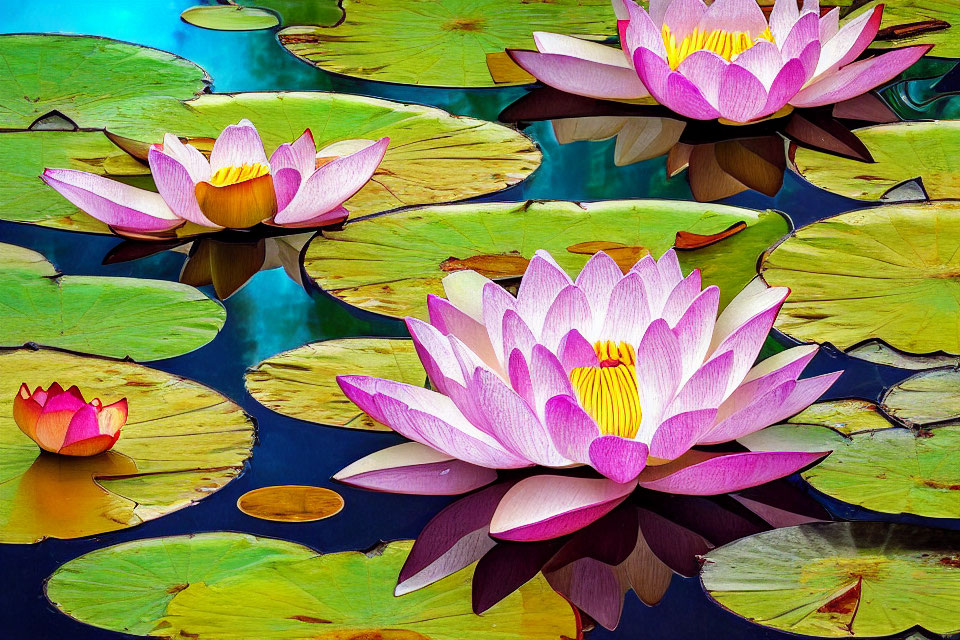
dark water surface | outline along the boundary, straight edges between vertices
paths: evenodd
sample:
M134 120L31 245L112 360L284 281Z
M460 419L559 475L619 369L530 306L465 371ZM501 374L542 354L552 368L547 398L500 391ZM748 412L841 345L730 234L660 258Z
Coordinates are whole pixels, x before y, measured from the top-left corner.
M220 491L192 507L124 531L78 540L49 540L37 545L0 545L0 638L98 640L125 637L75 622L53 609L43 597L42 583L59 565L95 549L134 539L215 530L233 530L297 541L324 552L368 548L380 540L412 538L449 498L396 496L356 490L329 482L331 474L362 456L402 440L396 435L320 427L276 414L256 403L243 389L244 369L271 355L312 341L358 335L405 336L401 323L357 312L320 293L308 294L278 269L257 274L249 284L226 302L227 323L215 340L195 352L149 365L197 380L234 399L257 420L259 440L245 474ZM460 114L495 120L501 109L525 93L525 88L457 91L396 86L333 77L295 59L279 46L272 31L215 33L181 23L179 14L192 0L61 0L44 2L4 0L0 14L0 32L54 32L101 35L174 52L201 65L214 79L212 91L331 90L433 105ZM547 122L527 128L545 153L542 167L525 183L486 200L561 199L585 200L646 197L692 199L684 176L666 180L664 158L618 168L612 164L614 141L573 143L560 149ZM694 580L675 579L662 604L650 609L630 595L618 632L592 631L591 638L666 638L670 639L785 638L792 636L755 627L709 603ZM0 222L0 241L25 246L44 253L63 273L130 276L177 280L184 255L168 252L134 262L103 266L100 261L119 239ZM300 524L271 523L246 516L234 507L238 497L253 488L277 484L332 485L347 501L344 511L330 520ZM722 201L752 208L775 208L787 213L798 226L863 204L823 192L788 173L782 190L774 199L750 192ZM906 376L908 372L851 361L842 355L822 353L808 373L847 369L829 397L859 396L875 400L886 386ZM827 505L843 517L872 518L871 514L840 505ZM910 86L921 102L928 98L930 82ZM951 112L941 101L936 110Z

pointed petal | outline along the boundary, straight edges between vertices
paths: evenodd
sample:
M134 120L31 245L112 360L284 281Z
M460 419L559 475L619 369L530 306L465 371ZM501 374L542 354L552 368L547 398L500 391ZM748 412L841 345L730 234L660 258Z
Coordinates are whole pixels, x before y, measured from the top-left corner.
M645 443L630 439L612 435L604 435L595 439L590 443L588 451L591 465L599 472L616 483L625 483L635 480L646 464L649 450Z
M767 99L767 94L762 82L746 69L735 64L731 64L725 69L721 81L718 99L718 111L723 118L736 122L747 122L760 116Z
M601 435L596 423L579 404L575 399L569 396L557 396L546 401L544 422L555 448L564 456L573 461L588 464L590 460L589 448L591 443Z
M612 290L599 336L605 339L636 345L640 342L651 321L651 314L646 303L647 295L643 279L639 273L630 272L620 280Z
M539 249L530 261L522 278L517 294L517 310L525 322L535 334L539 334L542 327L545 316L559 294L567 287L574 284L568 274L560 267L549 253Z
M694 119L709 120L719 117L719 111L710 104L698 88L687 78L671 69L664 59L646 48L638 48L634 54L634 63L644 84L656 100L677 113Z
M470 464L416 442L410 442L380 450L358 460L335 474L334 479L350 485L372 490L393 493L431 495L453 495L465 493L486 485L496 480L497 474L495 470Z
M495 371L500 368L499 360L496 355L485 327L479 322L465 313L445 299L429 294L427 302L428 312L431 324L442 334L456 336L470 350Z
M94 438L103 435L108 435L112 438L113 434L101 434L96 409L90 405L85 404L76 411L70 421L61 446L61 449L82 441Z
M36 428L37 422L42 411L42 405L32 398L29 389L26 384L22 384L17 394L14 398L13 407L13 416L16 423L23 433L35 441L36 438Z
M778 45L782 45L791 30L799 18L799 9L796 0L775 0L775 2L769 18L769 27L775 40Z
M565 288L558 294L544 317L543 328L540 334L540 342L551 350L557 349L562 338L566 336L571 330L583 327L589 327L593 325L593 320L590 305L584 292L578 286L570 285Z
M315 169L317 151L315 142L310 129L306 129L301 136L291 143L284 143L279 146L270 157L270 164L271 170L274 174L281 169L288 168L294 169L302 176L310 175Z
M186 168L190 178L194 183L205 180L209 180L211 173L209 162L203 154L192 145L182 143L176 135L165 133L161 150L166 155L170 157Z
M700 0L674 0L666 7L663 18L663 24L667 26L678 43L695 28L711 10Z
M704 289L690 305L676 324L673 330L680 346L681 357L682 379L686 380L697 370L704 361L709 349L716 321L719 301L719 289L712 285Z
M119 432L126 422L128 415L128 407L126 398L123 398L116 402L102 407L98 413L98 418L99 432L102 434L113 436Z
M652 438L650 445L650 456L662 460L673 460L685 453L696 443L700 436L708 430L713 423L717 412L715 408L704 408L677 414L664 421L657 429Z
M545 475L538 475L522 480L508 491L499 504L490 524L491 535L502 540L529 541L552 539L579 530L609 512L627 497L635 487L635 482L619 484L606 479L600 479Z
M562 338L557 349L557 353L564 370L568 375L576 367L599 366L599 359L593 346L577 329L572 329L567 335Z
M472 270L465 270L452 273L444 277L441 282L444 290L444 295L449 302L461 311L481 324L484 322L483 309L483 292L486 285L490 284L497 287L490 279Z
M582 290L585 295L594 318L602 318L607 309L610 296L613 289L624 276L616 261L603 251L597 253L589 259L577 277L575 282L576 286Z
M44 182L86 213L106 224L124 230L148 232L166 231L182 225L183 221L172 212L159 194L134 187L87 172L65 169L46 169L41 177Z
M657 319L652 322L637 349L636 360L637 383L640 395L640 402L643 409L640 428L637 438L645 442L649 442L660 423L664 411L673 399L680 382L681 372L681 359L679 343L663 319Z
M691 81L700 91L708 103L714 107L718 106L720 84L724 71L729 63L711 50L698 50L687 56L677 67L677 71Z
M699 22L700 30L708 33L716 29L731 32L747 32L750 38L754 38L764 31L768 26L767 20L756 0L717 0L707 8Z
M866 49L875 38L880 28L884 6L879 4L871 10L849 21L829 40L821 40L822 49L820 58L814 77L831 72L856 60Z
M216 139L210 157L210 166L213 173L223 168L230 167L240 167L245 164L249 165L254 163L266 165L267 161L262 142L256 129L249 120L243 119L236 125L228 125Z
M156 146L152 146L148 153L148 160L153 178L159 193L165 202L176 216L203 226L219 228L218 226L206 218L199 207L195 193L195 183L186 167L176 159L159 150Z
M624 5L630 15L626 22L622 21L618 23L618 30L622 31L621 38L621 44L630 62L634 62L634 55L637 49L643 48L648 49L662 58L666 56L666 52L661 33L661 27L663 14L658 15L656 25L649 14L635 3L625 1ZM664 13L668 7L664 6Z

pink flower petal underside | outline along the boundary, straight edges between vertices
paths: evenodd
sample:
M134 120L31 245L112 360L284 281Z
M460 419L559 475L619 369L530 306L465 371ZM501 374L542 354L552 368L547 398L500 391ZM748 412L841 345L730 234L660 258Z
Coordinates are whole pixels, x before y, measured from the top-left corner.
M45 183L53 188L73 204L88 214L106 224L120 229L149 232L166 231L182 225L184 221L172 212L159 194L140 189L93 174L81 171L65 169L46 169L41 177Z
M350 485L372 490L393 493L429 495L455 495L465 493L486 485L496 480L497 475L495 470L470 464L416 442L410 442L380 450L360 459L338 472L333 478Z
M515 50L508 50L508 53L515 63L544 84L564 92L597 99L635 99L645 97L649 94L633 68L605 64L564 55L539 53L533 51Z
M857 59L866 49L875 38L880 28L884 6L880 4L844 25L830 40L821 42L822 50L815 77L831 73Z
M267 166L267 159L260 136L253 124L248 119L243 119L236 125L228 125L215 141L210 157L210 166L213 173L220 169L230 167L239 167L245 164L249 165L256 163Z
M710 120L719 117L719 113L706 99L692 82L680 74L672 70L663 58L646 48L638 48L634 54L634 63L644 84L657 101L679 114L695 119Z
M613 435L602 435L591 442L588 449L591 466L603 475L616 483L626 483L635 479L645 466L649 451L648 446L644 443L634 440Z
M576 462L588 464L590 460L589 451L590 443L601 435L597 425L576 400L568 396L557 396L547 401L545 408L545 424L555 448L565 457Z
M302 183L302 175L297 169L289 167L283 167L279 169L272 168L273 183L277 204L277 208L278 212L286 208L296 195Z
M677 71L690 80L700 91L708 103L715 107L718 103L720 83L724 71L729 63L714 52L706 50L698 50L687 56L677 67Z
M692 451L679 459L669 464L653 467L647 467L641 475L639 481L640 486L648 489L670 493L688 495L717 495L756 486L792 474L821 458L828 452L753 452L726 454L706 453Z
M200 209L195 193L195 183L188 170L181 162L162 151L156 146L152 146L148 153L148 161L153 179L162 198L175 215L189 221L206 227L221 228L206 218Z
M275 216L275 220L279 225L294 223L305 219L314 218L320 214L340 206L359 191L371 178L383 159L390 139L385 137L370 145L349 155L340 157L322 166L305 179L294 199L288 204L286 208Z
M922 57L931 49L933 45L919 45L887 52L881 55L852 63L842 68L834 74L823 78L803 89L791 102L795 107L812 107L841 102L857 96L891 80Z
M690 411L674 415L662 422L653 435L650 446L650 456L663 460L673 460L687 452L697 441L702 434L708 431L714 421L716 414L716 408L704 408Z
M702 408L718 408L725 396L734 362L734 353L727 351L712 359L699 368L681 388L663 415L668 416Z
M725 69L721 82L718 100L718 109L722 117L735 122L748 122L760 116L767 101L767 93L762 82L746 69L735 64L731 64Z
M624 276L617 262L607 254L601 251L590 258L576 278L575 283L585 294L594 318L602 318L607 309L612 290Z
M642 277L637 272L630 272L617 283L610 294L608 305L599 334L602 338L619 342L625 342L632 345L638 344L651 321L651 314L647 305L647 295Z
M704 12L699 22L700 31L708 33L717 29L730 32L747 32L751 39L755 38L768 27L767 20L756 0L716 0Z
M427 303L430 322L442 334L456 336L470 350L492 369L497 370L500 366L486 329L482 324L456 307L444 298L429 293Z
M543 475L523 479L508 491L501 501L491 521L491 535L498 539L518 541L531 541L552 539L579 530L609 512L624 500L634 489L635 483L631 482L620 484L604 479Z

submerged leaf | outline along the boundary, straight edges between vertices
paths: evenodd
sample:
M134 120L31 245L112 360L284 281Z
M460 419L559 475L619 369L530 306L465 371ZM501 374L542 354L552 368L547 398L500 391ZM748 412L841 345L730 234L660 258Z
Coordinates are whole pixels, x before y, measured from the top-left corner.
M237 504L238 509L249 516L265 520L283 522L308 522L328 518L340 512L344 505L343 498L333 490L320 487L288 485L263 487L247 492L238 499Z

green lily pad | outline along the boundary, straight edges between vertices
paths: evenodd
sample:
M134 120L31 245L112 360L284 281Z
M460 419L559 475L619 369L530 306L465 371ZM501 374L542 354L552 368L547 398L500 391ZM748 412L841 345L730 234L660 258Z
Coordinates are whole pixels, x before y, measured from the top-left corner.
M245 31L269 29L279 25L281 21L273 12L252 6L228 5L201 5L188 8L181 13L181 19L191 25L212 30L229 31Z
M557 640L580 637L580 625L570 604L552 590L542 576L538 576L479 617L471 611L472 567L462 570L430 586L398 598L392 595L397 575L412 545L411 541L391 542L368 554L352 551L320 555L298 544L238 533L215 532L135 541L95 551L62 565L48 580L45 594L56 607L76 620L114 631L171 638L221 639L243 636L265 640L305 638L403 640L461 640L465 638L496 638L500 640Z
M880 341L868 341L846 351L849 355L878 364L907 369L918 370L934 368L945 366L960 366L960 357L943 354L910 354L899 351Z
M817 222L797 230L765 256L760 268L761 276L771 285L788 286L792 291L776 321L776 328L801 341L829 342L845 350L869 340L880 340L901 351L923 354L939 351L960 355L960 202L933 202L929 203L889 205L854 211Z
M408 339L368 338L350 338L312 343L271 357L248 370L245 378L247 390L258 402L279 413L302 420L327 425L377 431L392 431L388 427L370 418L343 394L336 382L336 377L343 374L375 376L419 386L425 386L426 376L412 341Z
M937 634L952 634L960 630L960 532L887 523L859 522L814 523L777 529L750 536L708 552L700 576L705 591L723 607L757 624L788 632L819 637L870 637L896 634L916 626Z
M144 188L153 188L148 168L122 152L101 132L31 131L27 132L9 132L0 134L0 157L7 159L0 167L0 220L37 224L43 226L78 231L98 233L110 233L107 226L81 211L39 179L45 168L66 168L86 171L116 179Z
M722 307L756 275L755 263L759 254L788 231L788 222L776 212L760 212L729 206L672 201L628 200L587 203L552 201L545 202L468 204L412 209L349 223L342 231L325 232L308 243L304 264L307 273L325 290L352 305L384 315L426 317L426 294L442 294L441 279L454 270L473 269L491 278L508 279L521 276L536 249L547 249L567 272L575 275L598 249L607 251L626 269L648 253L659 256L676 243L678 232L689 232L699 238L708 238L742 222L740 231L700 248L677 252L685 273L700 267L705 283L720 285Z
M342 20L344 13L339 0L238 0L237 4L245 6L254 6L270 10L279 15L284 25L302 25L333 26Z
M960 43L958 37L960 22L960 6L953 0L873 0L866 3L848 16L848 20L872 10L879 4L885 4L878 37L870 44L871 48L881 49L894 48L924 44L934 44L934 48L928 55L949 58L960 57Z
M334 28L307 26L288 27L278 34L279 42L296 56L327 71L369 80L417 85L456 87L496 87L487 65L487 55L501 53L508 48L534 49L533 32L544 31L593 36L612 36L616 34L616 18L607 0L419 0L415 2L398 2L394 0L342 0L346 19Z
M370 183L345 204L354 217L406 206L447 202L499 191L523 180L540 164L541 154L527 136L502 125L449 114L438 109L352 95L321 92L280 93L207 94L187 103L165 101L141 104L142 119L130 118L109 127L113 134L144 143L159 143L166 131L193 138L214 138L228 125L247 117L257 126L268 153L281 144L295 139L310 127L319 148L343 139L391 137L385 158Z
M821 425L832 429L844 435L848 435L891 428L891 423L884 415L878 406L871 402L859 399L843 399L815 403L803 411L789 419L787 423L806 425Z
M802 148L797 148L794 162L800 175L817 186L840 195L863 200L879 200L902 183L919 178L928 197L933 200L960 198L960 121L907 122L870 126L854 131L874 158L875 163L865 163ZM918 190L918 196L909 199L924 199Z
M5 70L0 77L0 129L28 129L35 120L55 110L81 128L102 128L110 124L125 107L125 103L150 96L165 96L184 100L192 98L206 89L209 79L203 69L187 60L163 51L100 37L39 34L0 35L0 65Z
M28 544L48 538L75 538L128 528L190 505L215 492L240 474L253 446L254 426L242 409L218 393L198 383L134 363L72 354L49 349L0 350L0 452L0 543ZM101 455L79 458L46 454L14 424L11 405L21 383L45 388L55 380L65 387L76 384L88 400L98 397L106 403L128 398L129 418L114 449Z
M891 415L911 425L922 426L956 421L960 420L960 370L952 367L927 371L913 375L890 388L882 400L885 410Z
M40 254L17 246L0 243L0 346L18 346L30 342L88 353L145 360L155 360L180 355L201 347L215 337L225 321L225 309L193 287L166 281L94 276L63 276Z

